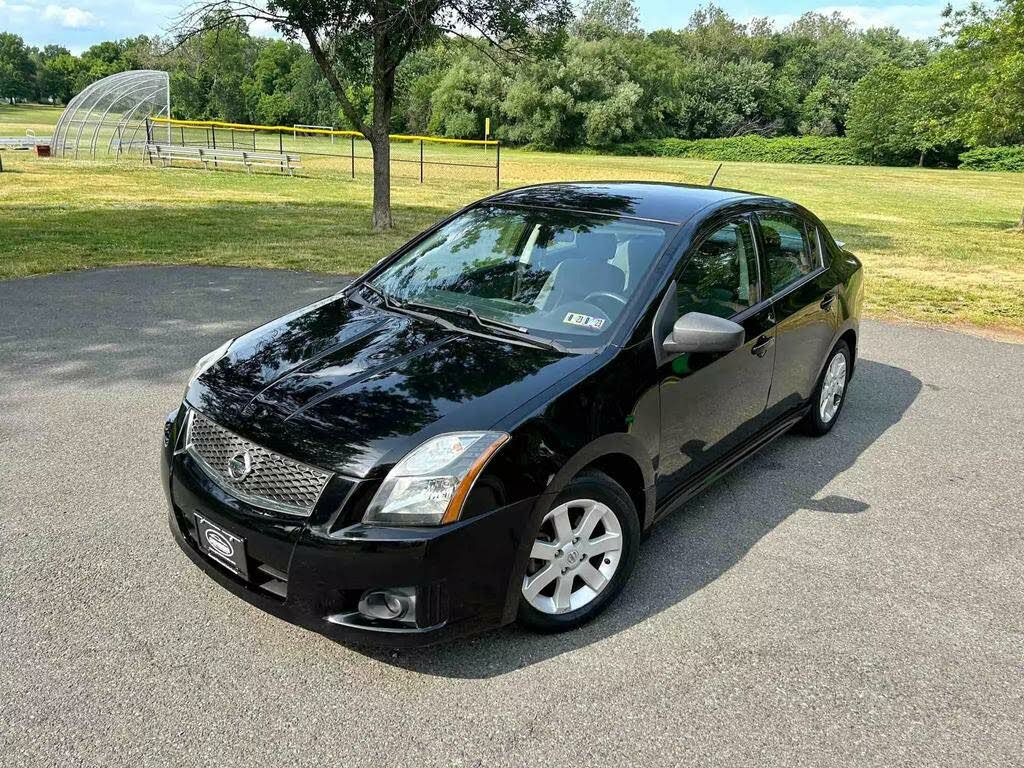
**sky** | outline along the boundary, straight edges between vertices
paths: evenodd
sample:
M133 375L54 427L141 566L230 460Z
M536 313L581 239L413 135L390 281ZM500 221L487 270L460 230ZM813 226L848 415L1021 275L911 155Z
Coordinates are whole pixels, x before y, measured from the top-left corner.
M77 53L97 42L139 35L167 32L186 3L181 0L6 0L0 0L0 31L9 31L22 36L28 44L38 46L53 43L62 45ZM863 4L825 5L809 0L769 0L760 4L741 0L715 0L732 16L743 21L758 16L768 16L781 28L808 10L827 13L838 10L862 27L879 26L895 26L911 38L926 38L938 32L944 1L934 2L927 0L897 4L867 0ZM637 0L644 29L677 28L684 26L694 8L703 3L694 0Z

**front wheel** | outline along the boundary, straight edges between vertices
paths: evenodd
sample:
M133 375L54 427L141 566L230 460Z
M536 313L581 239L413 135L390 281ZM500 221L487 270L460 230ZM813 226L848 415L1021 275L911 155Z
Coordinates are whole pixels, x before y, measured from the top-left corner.
M535 537L523 582L519 618L523 625L542 632L558 632L578 627L601 612L620 592L633 568L637 557L640 535L639 519L634 504L623 488L603 472L589 471L575 478L556 499L551 509L545 516Z
M845 341L841 341L833 348L811 400L811 409L800 423L801 431L814 436L821 436L829 432L837 421L843 406L851 369L851 357L849 347Z

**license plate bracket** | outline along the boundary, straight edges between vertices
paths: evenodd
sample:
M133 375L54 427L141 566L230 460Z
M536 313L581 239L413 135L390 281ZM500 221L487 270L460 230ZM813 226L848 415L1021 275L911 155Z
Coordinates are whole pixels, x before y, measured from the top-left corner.
M197 513L195 516L197 540L201 551L219 564L245 579L249 579L244 539L233 534Z

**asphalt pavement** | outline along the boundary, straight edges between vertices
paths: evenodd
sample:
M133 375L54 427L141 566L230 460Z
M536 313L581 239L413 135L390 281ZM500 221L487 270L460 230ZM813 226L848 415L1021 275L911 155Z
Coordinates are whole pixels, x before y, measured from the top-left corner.
M785 436L656 528L642 547L638 568L614 608L580 631L537 637L513 626L439 648L400 653L359 651L284 623L233 597L192 566L170 537L156 463L163 416L178 404L191 363L228 337L340 288L343 277L219 268L124 268L0 282L0 766L501 766L1022 765L1024 735L1024 347L938 330L865 321L857 370L839 425L824 439Z

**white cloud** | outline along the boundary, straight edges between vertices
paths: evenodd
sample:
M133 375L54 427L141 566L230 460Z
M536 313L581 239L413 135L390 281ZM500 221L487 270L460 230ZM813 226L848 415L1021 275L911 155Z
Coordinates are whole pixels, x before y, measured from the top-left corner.
M837 11L851 20L859 28L882 27L895 27L908 37L916 39L926 38L936 34L941 23L944 3L914 5L908 4L889 5L881 7L874 7L862 5L850 5L828 6L818 10L824 14L830 14Z
M62 27L70 29L82 29L97 26L98 20L96 16L89 11L73 6L66 7L50 4L43 9L43 20L54 22Z
M942 13L945 3L903 4L881 6L857 5L833 5L814 8L812 12L827 15L837 12L853 22L855 26L861 29L888 27L895 27L904 35L913 39L923 39L936 35L942 22ZM799 14L786 13L768 16L778 30L790 24L798 18Z
M3 10L8 13L13 14L25 14L33 10L31 6L21 3L10 4L5 2L4 0L0 0L0 10Z

